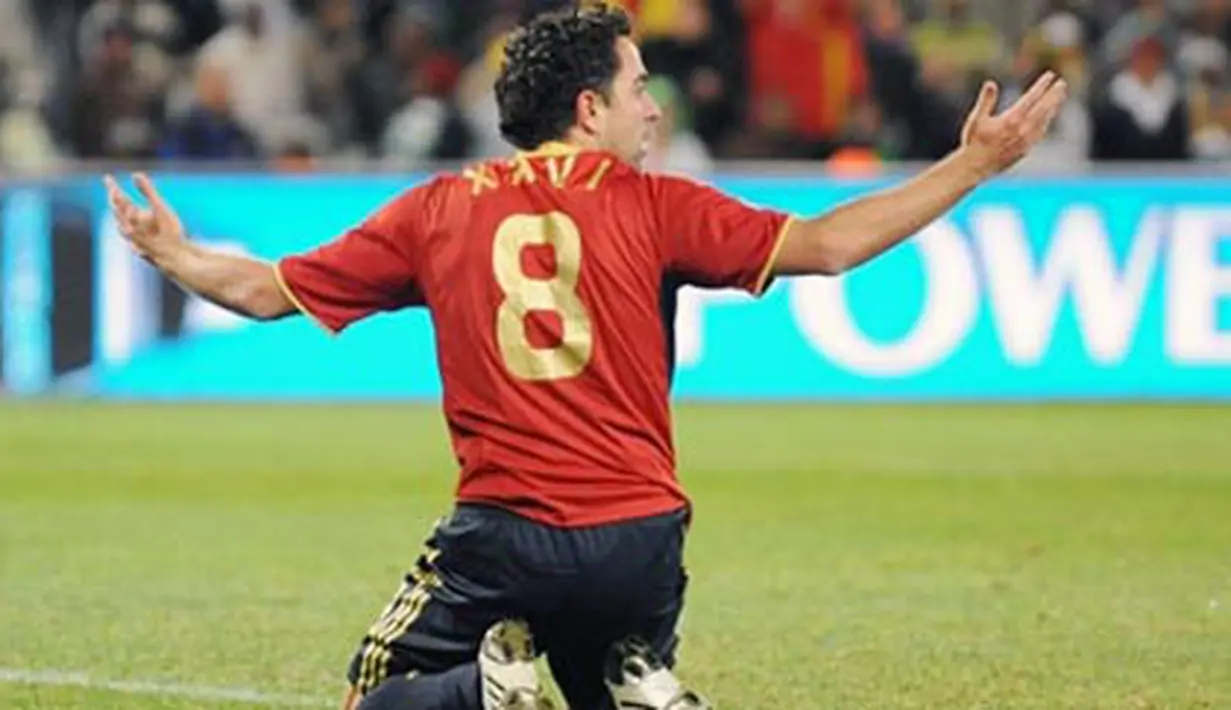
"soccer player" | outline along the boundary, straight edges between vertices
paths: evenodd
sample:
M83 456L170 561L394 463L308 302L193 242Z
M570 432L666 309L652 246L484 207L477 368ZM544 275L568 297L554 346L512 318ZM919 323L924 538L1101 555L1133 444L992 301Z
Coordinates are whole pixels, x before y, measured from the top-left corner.
M273 264L206 249L187 240L181 222L144 174L134 180L150 207L137 207L108 176L109 199L122 232L139 254L188 291L258 321L304 313L332 333L379 312L425 305L434 318L447 424L461 472L455 509L436 528L401 590L367 633L350 667L348 706L368 710L489 710L544 707L532 659L545 651L553 674L572 710L637 707L653 710L705 708L705 701L681 687L671 670L686 579L682 557L691 506L677 479L668 402L671 362L663 283L680 282L761 293L776 275L842 273L895 246L950 209L979 184L1015 164L1041 138L1066 96L1065 82L1049 73L999 115L995 84L984 86L953 154L899 186L846 204L816 218L798 218L743 203L696 181L640 171L660 111L645 91L647 75L624 13L596 8L539 16L511 36L497 87L502 133L521 151L512 159L476 164L458 175L443 174L402 194L332 242Z

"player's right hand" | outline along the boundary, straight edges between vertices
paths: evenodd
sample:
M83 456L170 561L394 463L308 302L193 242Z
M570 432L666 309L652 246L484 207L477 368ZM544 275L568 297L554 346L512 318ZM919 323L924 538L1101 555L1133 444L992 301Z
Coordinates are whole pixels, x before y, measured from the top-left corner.
M121 233L139 255L148 260L155 261L174 252L184 241L182 224L178 216L157 191L149 177L141 172L132 176L136 187L149 204L148 208L139 207L109 174L104 179L109 202Z
M1067 99L1068 94L1067 83L1054 72L1048 71L1043 74L1014 104L998 115L993 115L999 99L999 88L995 82L987 82L983 85L975 106L967 118L961 136L961 153L987 178L1009 169L1022 159L1046 134L1053 120Z

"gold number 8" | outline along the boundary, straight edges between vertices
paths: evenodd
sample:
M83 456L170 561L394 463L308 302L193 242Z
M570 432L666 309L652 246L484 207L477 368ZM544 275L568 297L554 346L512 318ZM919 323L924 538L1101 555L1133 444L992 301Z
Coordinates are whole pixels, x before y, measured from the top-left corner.
M576 223L565 213L553 212L541 215L515 215L507 218L497 228L493 252L493 268L496 279L505 296L497 314L497 340L505 365L514 376L524 380L543 381L574 377L582 373L591 359L593 348L591 322L586 308L576 293L582 257L581 235ZM535 348L526 336L525 319L528 313L534 310L556 312L562 321L562 344L551 348ZM556 275L549 279L533 278L525 275L521 265L521 255L524 248L534 245L550 245L555 253Z

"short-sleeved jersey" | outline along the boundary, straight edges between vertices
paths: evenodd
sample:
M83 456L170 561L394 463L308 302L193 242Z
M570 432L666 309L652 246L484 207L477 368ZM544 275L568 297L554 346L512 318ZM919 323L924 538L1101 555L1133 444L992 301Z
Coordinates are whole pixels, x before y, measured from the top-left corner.
M286 257L277 266L280 281L298 308L335 333L370 314L425 304L435 327L445 415L460 469L458 501L492 504L549 524L576 527L656 515L689 505L677 479L669 405L668 337L660 314L663 282L669 274L693 284L761 292L788 220L787 214L752 207L692 180L644 173L608 153L552 146L511 160L477 165L458 175L442 175L404 193L338 239L305 254Z

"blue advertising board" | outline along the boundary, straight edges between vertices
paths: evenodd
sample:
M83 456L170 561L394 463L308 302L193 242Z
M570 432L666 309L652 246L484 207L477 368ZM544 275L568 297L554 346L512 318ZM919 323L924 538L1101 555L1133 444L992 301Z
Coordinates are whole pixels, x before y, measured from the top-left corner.
M1231 180L1111 178L1051 179L1013 178L989 184L905 246L841 278L780 279L760 301L726 291L684 290L677 325L676 397L697 400L1231 399ZM83 394L131 398L436 398L440 394L430 320L420 311L378 316L332 339L303 318L253 325L191 298L178 304L178 315L168 319L167 287L127 251L106 215L101 189L79 185L73 194L88 195L95 220L93 354L90 363L65 380ZM164 195L180 212L193 238L223 248L273 259L326 241L420 178L397 177L166 176L158 176ZM717 186L751 202L810 216L886 183L722 175ZM37 327L19 331L41 339Z

